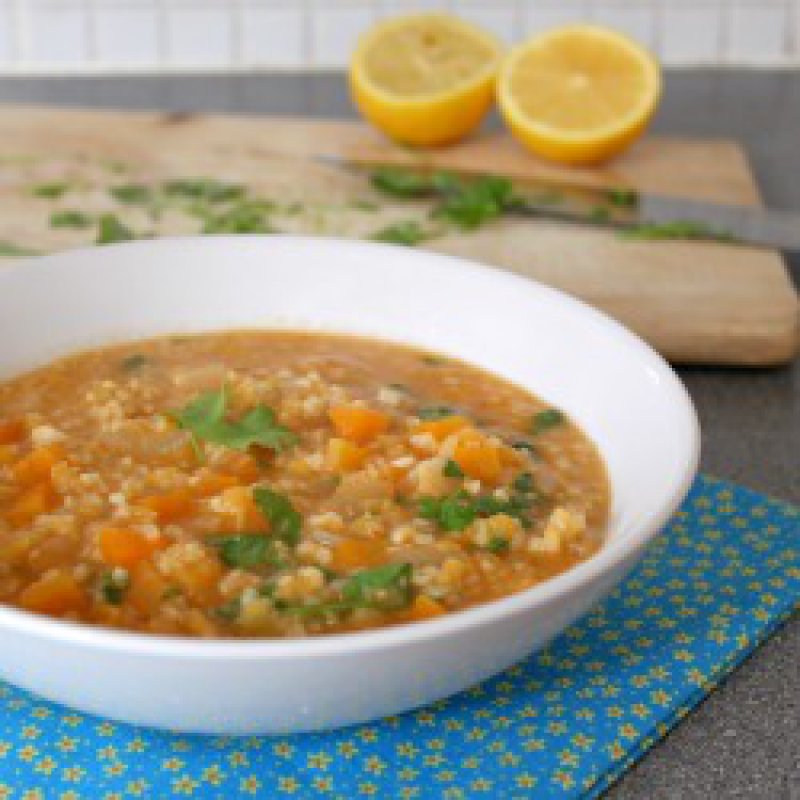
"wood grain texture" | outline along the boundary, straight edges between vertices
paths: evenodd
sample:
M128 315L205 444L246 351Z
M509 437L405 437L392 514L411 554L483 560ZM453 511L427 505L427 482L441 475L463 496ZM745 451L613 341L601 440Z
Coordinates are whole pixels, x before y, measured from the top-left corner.
M112 209L134 227L155 235L194 232L197 224L184 216L167 213L157 220L148 220L139 208L118 209L108 197L107 187L123 180L158 181L171 177L208 176L246 182L260 195L308 203L308 212L281 221L280 230L366 237L383 224L409 217L409 205L382 202L378 213L358 213L347 203L355 199L376 200L360 178L307 160L310 155L331 154L403 162L416 156L389 144L359 123L324 120L62 110L5 106L0 113L0 238L46 252L91 242L93 232L52 229L48 221L52 209L77 207L93 214ZM798 346L798 298L779 254L717 243L623 241L610 231L543 221L502 220L469 234L448 235L430 242L431 248L518 272L576 295L630 326L673 362L758 365L782 363L794 357ZM757 204L760 197L742 149L731 141L648 137L606 169L568 169L544 163L525 153L504 134L491 134L427 156L436 165L604 185L625 183L646 191L722 202ZM47 202L30 196L30 183L64 176L86 185L80 196ZM452 299L458 308L457 285Z

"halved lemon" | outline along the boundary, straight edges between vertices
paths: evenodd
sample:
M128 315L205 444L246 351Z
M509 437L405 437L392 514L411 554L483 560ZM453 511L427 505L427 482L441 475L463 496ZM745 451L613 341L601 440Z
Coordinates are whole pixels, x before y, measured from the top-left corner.
M598 26L576 25L557 29L532 39L514 49L501 66L497 90L500 111L514 135L533 152L556 161L573 164L595 163L610 158L625 149L641 134L656 109L661 93L661 75L658 63L647 51L626 36Z
M370 29L360 40L351 61L349 74L352 97L363 115L379 129L395 140L412 145L431 146L446 144L460 139L476 127L491 106L494 96L494 86L502 50L495 38L463 21L446 14L416 14L385 21Z

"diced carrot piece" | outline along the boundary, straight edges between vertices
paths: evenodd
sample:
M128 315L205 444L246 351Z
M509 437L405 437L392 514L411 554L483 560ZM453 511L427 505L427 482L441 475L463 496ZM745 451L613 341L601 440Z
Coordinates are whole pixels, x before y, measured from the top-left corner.
M154 512L160 524L167 524L188 516L194 512L196 507L195 501L191 494L188 490L176 490L165 494L149 496L139 499L138 504Z
M420 594L415 598L413 603L406 613L406 618L410 621L422 621L444 615L446 612L445 608L437 601L425 594Z
M128 569L140 562L149 558L156 552L166 546L166 542L160 537L150 538L139 532L128 528L106 528L101 531L99 539L100 552L103 559L109 565L122 567Z
M47 573L22 591L18 598L19 605L28 610L40 614L61 615L71 612L78 612L85 608L87 603L87 598L84 592L73 576L67 572L59 571Z
M59 505L60 498L53 488L49 481L44 481L27 488L15 499L6 513L6 520L14 527L22 527L28 525L38 516L53 510Z
M447 437L456 432L465 428L470 425L469 420L459 415L453 415L434 420L423 421L415 427L414 434L429 434L438 442L444 441Z
M27 431L24 421L20 419L12 420L0 421L0 445L11 444L15 443L23 439Z
M47 446L36 448L16 463L11 471L16 482L24 486L29 486L49 480L53 466L66 458L66 452L63 446L57 442Z
M239 483L246 484L253 483L258 480L260 476L260 472L258 464L255 458L251 454L235 451L229 451L219 463L220 469L227 474L236 477Z
M366 450L345 439L333 437L329 440L327 448L327 461L330 468L340 472L347 472L357 470L363 465L368 455Z
M221 505L230 518L231 523L228 529L240 531L247 531L258 532L268 530L269 525L268 521L255 504L252 490L247 487L236 486L223 491Z
M133 568L130 574L130 587L125 597L138 612L148 615L157 611L168 588L168 583L149 561L140 561Z
M0 445L0 465L10 464L16 459L16 449L11 445Z
M502 470L498 448L487 441L483 435L473 430L468 430L460 434L454 451L453 458L467 476L489 483L495 483Z
M195 494L201 498L206 498L215 496L227 489L239 485L239 480L235 476L226 474L210 473L201 478L195 487Z
M333 547L330 567L334 570L347 572L353 570L378 566L385 562L386 552L386 547L384 543L378 540L368 539L344 538Z
M357 444L364 444L369 442L379 435L388 430L391 421L389 416L377 410L356 406L340 406L329 409L329 416L338 435Z

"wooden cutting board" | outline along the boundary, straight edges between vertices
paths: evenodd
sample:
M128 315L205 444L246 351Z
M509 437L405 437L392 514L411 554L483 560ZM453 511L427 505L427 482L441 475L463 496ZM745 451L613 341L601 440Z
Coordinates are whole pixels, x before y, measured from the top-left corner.
M365 237L391 222L425 215L425 209L375 196L362 178L307 160L311 154L356 155L403 162L411 157L408 151L392 146L360 123L328 120L60 110L44 108L4 107L0 112L0 241L40 251L52 251L94 241L94 228L76 230L51 227L50 216L56 210L76 209L94 215L110 211L142 235L197 232L197 219L167 208L154 215L139 207L120 205L109 195L109 187L130 182L160 183L166 179L203 176L247 183L254 195L278 201L278 210L269 217L279 230ZM544 221L501 220L471 233L447 234L426 246L518 272L577 295L630 326L674 362L760 365L784 362L795 356L798 344L798 299L780 256L773 252L714 243L682 242L635 242L620 239L614 232ZM520 150L505 134L488 134L430 156L434 164L613 186L624 182L642 190L721 202L755 204L761 200L743 151L734 142L650 137L605 170L574 170L547 165ZM56 200L32 196L31 187L66 178L70 189ZM458 310L458 286L453 287L453 308Z

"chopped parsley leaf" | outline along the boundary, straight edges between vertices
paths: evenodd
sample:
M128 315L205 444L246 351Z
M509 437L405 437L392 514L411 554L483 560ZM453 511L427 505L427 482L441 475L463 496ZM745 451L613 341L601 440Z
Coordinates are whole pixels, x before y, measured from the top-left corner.
M100 592L102 597L105 602L111 605L121 605L130 583L127 573L112 571L102 573L100 585Z
M263 487L258 487L253 490L253 498L257 507L270 523L270 534L286 543L289 547L294 547L299 543L302 524L302 517L293 507L288 497Z
M625 207L629 208L635 206L638 201L638 197L636 191L622 187L612 187L606 191L607 200L612 204L619 207Z
M139 353L134 353L123 358L120 363L120 367L124 371L132 372L140 369L149 363L150 359L146 355Z
M531 425L530 434L537 435L561 424L566 421L566 416L558 409L552 408L541 411L534 415Z
M374 171L371 176L371 182L374 188L388 195L401 198L418 198L430 194L433 185L429 176L401 167L385 167Z
M115 215L108 213L102 215L98 221L98 227L96 241L97 245L102 245L132 240L136 238L134 232L120 221Z
M261 533L239 533L228 535L221 535L210 537L208 541L219 548L221 560L229 567L249 570L266 565L277 567L283 566L283 561L275 548L275 544L269 535Z
M54 228L65 228L84 229L92 226L95 223L93 217L77 210L66 210L53 212L50 217L50 226Z
M437 420L452 416L456 413L451 407L441 405L443 406L433 406L423 407L417 410L417 415L420 419L428 421L433 420Z
M455 478L464 478L464 473L459 464L453 459L448 459L445 464L443 470L444 477Z
M123 184L109 188L109 192L114 199L121 203L133 205L144 205L150 202L153 196L152 190L149 186L142 184Z
M493 536L484 548L492 553L497 554L503 553L508 551L510 547L510 543L506 538L499 536Z
M36 197L48 199L57 199L61 197L70 189L70 185L66 182L50 182L35 186L31 191L32 195Z
M274 411L266 406L260 405L248 411L238 420L234 422L226 420L227 400L226 386L219 390L206 392L200 395L183 409L173 415L180 428L191 432L195 440L204 440L212 443L224 445L239 450L246 450L256 444L279 452L297 441L297 435L277 422Z
M406 246L414 246L422 242L431 237L431 233L424 228L417 220L407 220L394 223L387 226L374 233L370 238L375 241Z
M209 203L219 203L240 200L245 196L245 187L240 184L225 182L210 178L196 178L192 179L177 179L168 181L163 184L163 190L168 197L196 200L202 200Z
M22 247L10 242L0 240L0 257L21 257L38 255L38 252L27 248Z

